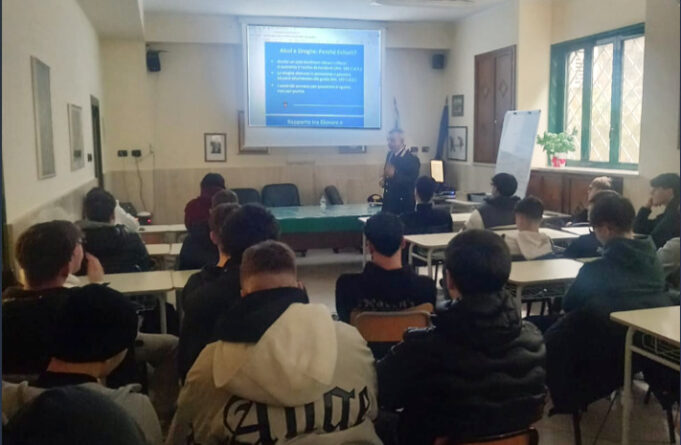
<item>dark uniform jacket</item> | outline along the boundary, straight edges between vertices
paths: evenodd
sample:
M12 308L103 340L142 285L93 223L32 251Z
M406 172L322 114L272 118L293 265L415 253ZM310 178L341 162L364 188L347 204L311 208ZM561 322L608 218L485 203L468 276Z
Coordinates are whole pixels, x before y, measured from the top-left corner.
M386 158L386 165L391 164L395 167L395 173L393 177L385 179L384 189L383 204L382 210L388 212L398 215L407 212L413 211L415 205L414 190L416 180L419 174L420 164L419 159L415 156L405 147L402 151L395 155L390 151Z

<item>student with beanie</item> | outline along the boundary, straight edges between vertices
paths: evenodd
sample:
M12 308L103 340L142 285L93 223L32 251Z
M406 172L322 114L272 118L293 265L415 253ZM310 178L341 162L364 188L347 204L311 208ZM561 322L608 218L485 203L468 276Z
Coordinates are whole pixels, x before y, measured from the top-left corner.
M517 233L511 234L504 237L513 259L531 260L540 259L546 259L553 256L553 247L551 239L545 234L539 231L542 222L544 209L543 204L538 198L530 196L519 201L514 210Z
M434 179L429 176L422 176L417 179L414 193L416 200L416 209L400 216L405 228L405 234L440 233L453 231L453 222L450 213L446 210L434 208L432 201L437 185Z
M137 332L138 317L134 305L120 293L103 285L93 284L86 286L73 288L68 291L68 299L57 315L51 350L51 359L46 369L35 382L35 386L45 389L71 385L78 385L106 396L120 406L138 423L150 445L162 443L161 429L157 415L148 397L137 392L141 389L138 385L128 385L115 389L106 388L101 382L123 361L129 349L133 347Z
M206 345L216 340L214 332L215 325L219 317L230 309L240 301L240 288L239 269L243 253L247 248L264 240L279 239L279 226L272 213L258 204L246 204L230 214L223 222L220 228L219 242L224 262L222 271L216 279L206 283L194 291L183 295L184 318L180 336L178 355L178 366L180 378L183 379L200 353Z
M354 444L377 445L381 443L374 431L373 420L377 416L376 379L373 358L362 337L355 329L343 323L334 322L327 307L322 304L311 304L296 274L295 255L287 245L274 241L264 241L249 248L244 252L241 267L242 298L237 306L223 315L216 328L217 340L204 348L191 369L179 398L177 412L167 441L167 445L202 444L308 444L321 445Z
M665 173L654 178L649 182L652 188L651 192L651 196L645 206L641 207L637 215L634 224L634 232L651 236L657 248L661 247L672 238L680 236L681 216L679 207L681 200L680 195L681 179L677 173ZM651 220L649 217L652 211L652 207L664 207L664 212Z
M491 197L486 197L483 204L478 209L474 210L465 225L465 230L474 229L485 229L503 226L511 225L515 224L514 209L520 198L514 195L517 189L517 180L513 175L506 173L498 173L491 179L492 193Z

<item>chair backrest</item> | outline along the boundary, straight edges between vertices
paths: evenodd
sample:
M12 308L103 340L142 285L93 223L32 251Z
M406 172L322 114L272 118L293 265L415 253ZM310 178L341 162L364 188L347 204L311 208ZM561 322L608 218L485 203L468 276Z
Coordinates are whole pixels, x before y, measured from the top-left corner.
M344 204L343 200L337 188L332 185L328 185L330 186L325 187L324 192L327 200L327 204L332 205L340 205Z
M262 202L265 207L275 207L298 206L300 205L300 201L298 189L295 184L287 183L285 184L274 184L266 185L262 190Z
M261 203L261 199L260 194L257 189L249 188L235 188L231 189L237 196L239 200L239 204L256 203Z
M368 342L401 342L404 332L409 328L422 328L430 326L430 314L434 308L429 302L403 311L383 312L359 312L354 318L353 324L364 338Z
M539 441L538 433L533 427L526 430L481 438L474 440L460 441L456 441L445 438L440 438L436 439L433 445L476 445L480 444L491 445L538 445Z

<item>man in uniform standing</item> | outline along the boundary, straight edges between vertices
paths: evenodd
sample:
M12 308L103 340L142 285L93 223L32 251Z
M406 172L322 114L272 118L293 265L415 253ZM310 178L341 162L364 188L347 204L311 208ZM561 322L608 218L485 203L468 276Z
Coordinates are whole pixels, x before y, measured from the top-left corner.
M383 211L399 215L403 213L413 211L415 207L414 186L419 173L420 165L419 159L411 153L404 143L404 134L401 129L395 128L389 132L388 139L388 146L389 150L384 167L384 174L380 184L384 188L383 203Z

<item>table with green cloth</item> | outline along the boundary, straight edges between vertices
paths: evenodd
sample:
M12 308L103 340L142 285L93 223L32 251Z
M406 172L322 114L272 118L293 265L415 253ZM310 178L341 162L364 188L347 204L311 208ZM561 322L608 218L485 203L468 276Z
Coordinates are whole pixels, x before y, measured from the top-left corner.
M315 206L273 207L269 209L278 221L281 229L282 240L288 244L295 250L305 250L315 248L337 248L352 247L361 248L363 225L358 218L364 216L370 216L380 212L381 207L376 207L365 204L347 204L343 205L329 205L325 208Z

